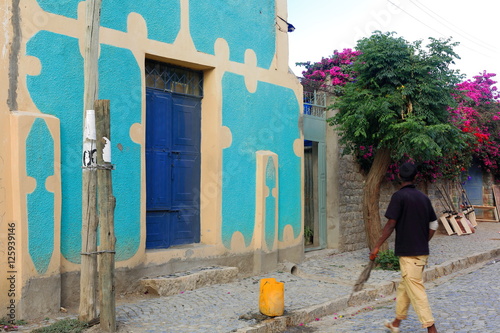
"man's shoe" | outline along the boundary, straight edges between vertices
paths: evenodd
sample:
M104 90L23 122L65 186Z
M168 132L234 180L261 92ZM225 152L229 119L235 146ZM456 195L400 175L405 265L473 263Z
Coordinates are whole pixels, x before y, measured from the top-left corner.
M399 333L400 331L399 327L395 327L393 326L391 321L386 321L384 324L385 327L389 329L391 333Z

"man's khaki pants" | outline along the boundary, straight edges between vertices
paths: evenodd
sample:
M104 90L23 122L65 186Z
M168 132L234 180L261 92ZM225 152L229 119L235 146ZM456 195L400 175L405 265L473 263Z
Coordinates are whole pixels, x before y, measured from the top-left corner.
M423 282L423 271L428 259L428 255L422 256L403 256L399 259L401 271L402 279L397 290L396 311L396 318L402 320L407 318L408 309L410 304L411 304L424 328L431 327L434 323L434 319L431 311Z

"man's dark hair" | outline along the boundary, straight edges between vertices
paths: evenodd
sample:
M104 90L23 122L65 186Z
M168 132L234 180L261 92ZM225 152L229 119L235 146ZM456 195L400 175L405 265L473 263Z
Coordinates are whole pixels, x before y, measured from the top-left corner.
M399 169L399 177L400 177L402 181L413 181L415 178L417 174L417 170L416 166L412 163L410 162L406 162L401 165Z

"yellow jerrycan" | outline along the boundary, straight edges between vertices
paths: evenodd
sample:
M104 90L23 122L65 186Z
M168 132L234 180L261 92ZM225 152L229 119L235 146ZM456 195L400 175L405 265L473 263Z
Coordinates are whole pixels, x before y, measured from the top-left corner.
M284 283L276 281L276 278L266 278L260 280L260 287L259 308L260 312L265 315L272 317L279 316L283 315L284 311Z

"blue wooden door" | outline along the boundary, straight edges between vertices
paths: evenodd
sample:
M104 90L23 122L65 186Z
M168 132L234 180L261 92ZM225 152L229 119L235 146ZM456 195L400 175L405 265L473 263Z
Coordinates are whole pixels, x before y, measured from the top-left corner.
M200 149L201 127L201 97L183 95L146 88L146 243L146 248L166 248L172 246L199 242L200 236L199 201L200 185Z
M483 184L482 169L477 165L473 165L469 170L469 179L465 182L464 187L467 194L468 199L470 200L470 204L477 205L483 205L483 198L482 194Z

